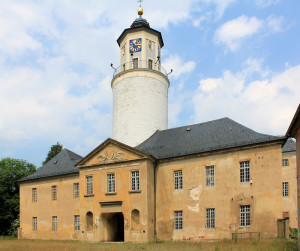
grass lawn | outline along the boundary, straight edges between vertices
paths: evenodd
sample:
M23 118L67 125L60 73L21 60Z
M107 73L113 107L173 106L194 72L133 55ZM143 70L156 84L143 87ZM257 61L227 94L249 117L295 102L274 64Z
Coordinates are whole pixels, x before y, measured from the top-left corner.
M257 250L261 251L265 250L270 251L274 250L283 251L288 251L297 250L295 240L271 239L258 241L252 240L240 240L236 243L230 240L226 240L215 242L201 241L203 242L176 242L144 243L92 243L77 241L65 241L43 240L27 240L5 239L0 239L0 251L4 250L19 251L48 251L52 250L59 251L67 251L71 250L78 251L91 251L114 250L118 251L123 250L156 250L160 251L171 250L182 250L186 251L201 250Z

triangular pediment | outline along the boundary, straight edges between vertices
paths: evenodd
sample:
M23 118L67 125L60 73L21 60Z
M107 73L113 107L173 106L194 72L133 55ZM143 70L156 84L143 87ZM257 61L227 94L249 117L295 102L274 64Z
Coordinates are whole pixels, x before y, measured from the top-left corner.
M105 141L86 156L76 165L78 168L98 165L123 162L135 160L147 158L153 159L153 157L147 155L131 147L111 139L108 139Z

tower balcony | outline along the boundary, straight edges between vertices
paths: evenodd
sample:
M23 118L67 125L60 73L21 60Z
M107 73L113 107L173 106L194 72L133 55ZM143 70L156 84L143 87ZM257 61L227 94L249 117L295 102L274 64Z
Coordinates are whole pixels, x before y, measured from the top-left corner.
M124 73L128 71L139 70L145 70L154 71L158 72L162 74L168 79L168 75L166 70L162 67L160 63L154 63L153 60L135 60L135 59L132 61L130 61L123 64L116 68L113 74L113 79L118 75Z

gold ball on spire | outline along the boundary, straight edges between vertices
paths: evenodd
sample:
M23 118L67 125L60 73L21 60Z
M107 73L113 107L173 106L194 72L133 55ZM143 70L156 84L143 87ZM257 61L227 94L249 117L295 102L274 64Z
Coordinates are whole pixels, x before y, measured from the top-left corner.
M144 8L140 7L138 9L138 15L141 16L143 15L143 9Z

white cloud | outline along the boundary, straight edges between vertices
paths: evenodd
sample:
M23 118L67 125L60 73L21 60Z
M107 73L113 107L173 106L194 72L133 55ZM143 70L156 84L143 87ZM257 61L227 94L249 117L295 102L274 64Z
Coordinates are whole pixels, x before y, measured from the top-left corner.
M272 15L270 16L266 19L266 23L267 29L268 29L270 33L275 33L283 31L283 25L284 19L281 15L281 17L277 17Z
M207 4L211 4L215 5L216 9L215 8L216 15L216 19L220 19L223 15L226 9L232 4L236 2L236 0L202 0L203 3Z
M179 78L183 74L192 72L195 68L195 63L194 61L190 61L184 62L180 56L176 54L172 55L170 55L164 62L163 60L163 65L167 71L168 72L171 70L169 69L173 69L173 72L170 76L170 77L174 77L175 79Z
M218 43L224 43L229 49L233 51L239 48L240 44L242 40L256 33L262 28L263 22L255 17L250 18L244 15L237 18L238 19L231 20L225 23L219 28L217 30L215 33L215 41Z
M235 74L226 70L221 78L213 78L203 79L199 81L199 86L197 91L193 98L195 114L195 121L200 121L214 119L227 116L259 132L272 133L276 135L281 135L285 134L300 99L300 87L299 83L300 75L300 65L297 65L273 76L272 78L267 78L260 80L246 81L254 73L246 68L242 71ZM254 72L261 72L262 76L265 71L259 67Z
M261 20L255 17L248 17L244 15L229 21L225 23L218 28L215 33L214 39L217 44L223 44L232 51L235 51L240 48L242 43L247 39L254 36L256 34L262 33L267 35L270 34L280 32L283 30L283 26L284 18L282 17L277 17L273 15L267 17L266 20Z
M260 8L264 8L274 4L276 4L280 2L280 0L255 0L256 7L257 6Z

